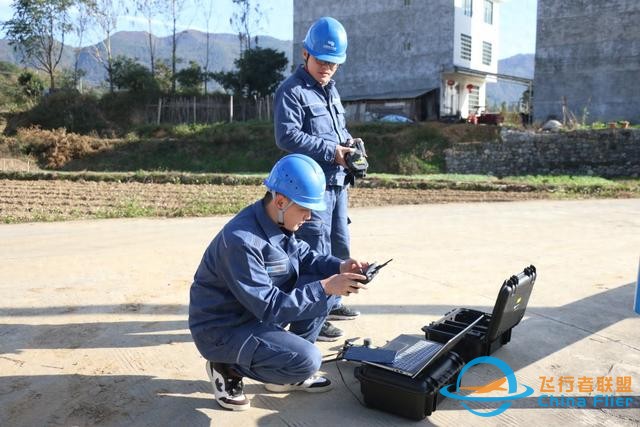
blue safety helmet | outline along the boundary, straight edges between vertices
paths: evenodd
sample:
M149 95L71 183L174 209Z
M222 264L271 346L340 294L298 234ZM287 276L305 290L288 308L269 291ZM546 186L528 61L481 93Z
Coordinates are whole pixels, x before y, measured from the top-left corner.
M345 62L348 42L347 41L347 34L341 23L335 19L330 17L322 17L312 24L307 33L303 43L304 48L313 56L319 60L334 63L341 64Z
M280 159L274 166L269 175L263 182L266 187L272 191L282 194L288 198L293 202L305 208L321 211L326 209L326 204L324 199L325 185L325 177L324 173L318 164L308 156L300 154L290 154Z

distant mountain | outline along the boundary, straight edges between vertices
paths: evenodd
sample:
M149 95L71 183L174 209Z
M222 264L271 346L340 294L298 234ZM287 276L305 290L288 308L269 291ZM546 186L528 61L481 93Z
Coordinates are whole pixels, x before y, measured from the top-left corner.
M112 53L114 57L120 55L136 59L142 64L149 67L150 61L148 50L148 33L140 31L122 31L114 34L111 39ZM209 67L211 71L230 70L234 68L234 60L238 57L240 49L237 35L221 33L211 34ZM203 67L206 54L206 33L193 30L188 30L178 34L177 51L177 56L181 62L177 65L179 69L188 66L190 61L195 61ZM104 48L101 42L97 44L81 48L79 59L80 68L86 71L85 83L92 86L99 86L105 83L106 73L104 67L96 57L96 50L104 57ZM263 48L270 48L284 52L291 66L292 56L292 41L286 41L267 36L259 36L257 45ZM171 55L171 36L163 37L152 36L156 47L156 58L170 61ZM0 61L4 61L17 64L19 59L5 39L0 39ZM60 68L73 68L74 58L74 52L72 48L65 48L61 62Z
M518 102L521 97L523 92L528 88L525 85L508 82L500 79L497 83L487 83L487 104L491 110L493 106L500 106L502 102L506 102L509 107ZM520 54L498 61L498 73L508 75L533 79L534 71L534 54Z

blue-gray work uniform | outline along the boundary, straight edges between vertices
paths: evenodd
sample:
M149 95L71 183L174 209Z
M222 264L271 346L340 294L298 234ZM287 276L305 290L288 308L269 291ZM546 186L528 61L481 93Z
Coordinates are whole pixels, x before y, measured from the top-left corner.
M345 112L333 80L323 87L301 66L282 83L276 92L274 103L275 136L278 147L288 152L304 154L317 161L325 173L327 188L324 196L328 208L324 211L313 211L311 220L306 222L296 233L297 237L305 241L316 251L323 254L332 254L342 259L349 258L349 239L347 210L348 204L348 195L345 183L345 169L335 162L336 146L347 141L351 136L346 128Z
M319 255L304 242L285 232L268 216L261 200L242 210L221 230L208 247L195 274L190 293L189 326L195 343L199 351L207 360L230 364L242 375L267 383L287 384L302 381L314 374L320 367L321 355L314 343L336 297L326 295L318 280L302 284L298 279L300 274L324 278L339 273L341 260L332 256ZM284 329L289 324L289 332Z

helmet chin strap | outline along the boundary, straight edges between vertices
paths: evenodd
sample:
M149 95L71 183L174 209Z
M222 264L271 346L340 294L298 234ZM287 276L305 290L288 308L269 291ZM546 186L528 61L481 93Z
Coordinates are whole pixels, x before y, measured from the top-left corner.
M304 68L308 73L308 63L310 55L307 51L306 55L303 55L304 61Z
M276 205L277 210L278 208L277 217L277 222L279 226L284 226L284 214L287 209L292 206L294 202L290 200L288 204L284 208L280 208ZM276 192L271 190L272 198L275 202L276 195Z

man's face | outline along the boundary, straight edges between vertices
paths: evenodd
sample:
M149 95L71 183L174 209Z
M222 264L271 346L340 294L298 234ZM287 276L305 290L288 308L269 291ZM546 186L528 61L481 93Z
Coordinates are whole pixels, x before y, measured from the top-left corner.
M287 208L284 214L284 227L286 230L294 232L298 230L303 223L311 218L311 210L300 206L294 203L288 208ZM288 199L282 195L278 194L276 201L276 206L281 209L286 207L289 203Z
M298 230L302 225L303 223L311 218L311 210L300 206L294 203L285 213L285 222L284 227L288 230L294 232Z
M337 70L338 68L338 64L328 62L319 60L312 56L305 50L303 54L306 63L305 67L307 71L321 86L325 86L331 79Z

